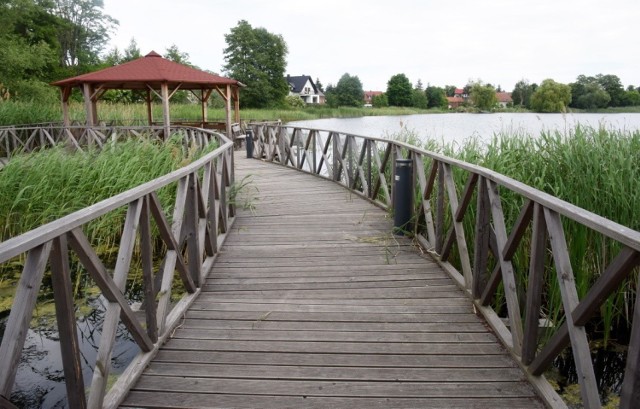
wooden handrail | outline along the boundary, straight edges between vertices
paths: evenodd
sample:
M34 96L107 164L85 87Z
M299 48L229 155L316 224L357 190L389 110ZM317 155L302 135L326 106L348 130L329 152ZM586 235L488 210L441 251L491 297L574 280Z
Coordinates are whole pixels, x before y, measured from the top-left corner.
M0 348L0 402L9 400L21 354L44 274L47 270L51 272L56 313L69 406L74 408L95 407L117 407L133 382L176 326L180 317L199 293L201 286L234 219L234 205L228 199L233 177L233 142L221 134L203 129L179 127L171 129L188 143L206 144L215 140L219 147L198 160L180 169L16 237L0 243L0 264L12 261L15 257L26 255L23 269ZM71 253L76 256L108 302L93 378L87 400L83 383L72 296L69 265ZM110 274L82 230L88 222L126 206L128 210L124 221L114 273ZM117 326L120 319L124 323L142 352L135 357L110 391L106 390ZM133 311L125 295L125 284L136 257L134 250L137 240L140 246L139 257L143 274L145 317L144 325ZM122 135L158 135L154 128L111 128L107 134L98 128L85 128L80 133L93 136L102 141ZM168 220L156 193L164 187L177 184L172 219ZM66 136L73 137L74 128L32 128L29 138L49 135L58 144ZM171 302L175 271L186 292L176 305ZM154 248L151 233L151 223L156 226L164 246ZM163 260L159 272L153 274L153 258ZM88 141L75 139L79 146Z
M325 130L264 124L249 124L253 131L255 157L332 180L383 208L393 211L393 176L395 159L411 159L414 165L414 188L418 199L414 213L415 237L446 269L471 298L517 361L529 375L534 385L553 407L559 398L540 375L567 346L572 347L585 408L599 408L600 403L584 325L640 264L640 233L494 171L397 141ZM578 296L564 233L563 220L571 220L618 243L623 249L581 301ZM556 271L566 321L540 349L538 321L541 311L543 276L549 252L555 264L548 266ZM640 303L636 302L633 324L621 401L621 408L632 408L640 399ZM512 262L516 249L524 247L523 239L528 233L531 238L527 251L530 259L526 300L519 299L525 283L517 283ZM525 203L513 226L506 226L501 203L501 191L510 191L520 196ZM509 328L489 305L501 281L503 285ZM471 239L467 238L462 223L469 215L474 193L478 199L475 208L475 229ZM467 184L457 187L453 177L453 168L467 173ZM448 261L454 251L462 271L458 272ZM490 270L490 256L496 266ZM474 250L472 261L468 249Z

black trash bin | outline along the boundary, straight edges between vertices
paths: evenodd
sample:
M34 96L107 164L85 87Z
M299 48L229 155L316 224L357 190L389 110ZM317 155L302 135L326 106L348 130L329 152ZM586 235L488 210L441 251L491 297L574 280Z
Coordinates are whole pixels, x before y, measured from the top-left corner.
M246 132L246 136L245 141L246 146L247 158L253 158L253 137L252 130L248 129Z
M394 211L394 234L399 235L409 235L412 231L413 192L413 175L412 160L408 159L397 159L395 163L394 183L393 190L394 199L393 203Z

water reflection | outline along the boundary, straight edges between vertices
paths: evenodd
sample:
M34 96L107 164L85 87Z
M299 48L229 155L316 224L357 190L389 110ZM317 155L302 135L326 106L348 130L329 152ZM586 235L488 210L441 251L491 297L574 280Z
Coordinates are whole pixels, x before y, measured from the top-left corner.
M55 328L55 318L48 318L49 323L34 329L29 329L18 370L11 399L18 407L27 408L63 408L67 406L66 392L58 334ZM107 302L103 297L97 297L88 301L92 311L78 320L77 326L84 382L86 391L90 386L94 367L101 336L101 331L104 321ZM117 329L116 340L112 356L112 376L122 373L127 366L140 350L132 339L125 326L121 322ZM0 340L4 333L7 316L0 320Z

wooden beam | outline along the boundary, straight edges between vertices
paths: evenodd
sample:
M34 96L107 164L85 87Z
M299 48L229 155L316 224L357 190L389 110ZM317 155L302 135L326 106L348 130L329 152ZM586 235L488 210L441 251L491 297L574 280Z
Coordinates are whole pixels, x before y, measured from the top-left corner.
M32 249L28 253L24 268L20 278L9 317L7 322L0 349L0 395L10 396L16 375L21 354L37 299L44 272L51 247L51 241Z
M633 324L631 334L625 372L624 377L624 381L621 393L620 406L621 409L631 409L636 408L640 399L640 297L637 295L640 294L640 280L638 280L636 295L636 301L632 320Z
M69 407L82 409L87 407L85 394L79 343L77 333L72 286L66 235L63 235L53 240L53 246L50 256L52 273L51 274L55 305L57 323L67 396Z
M602 407L598 393L597 384L591 359L588 340L584 326L578 326L574 324L573 312L579 302L575 281L560 215L552 210L544 208L544 215L554 258L555 266L563 304L568 332L572 347L572 351L576 368L577 377L579 381L582 400L585 408L589 409Z
M164 139L168 140L170 136L170 121L169 98L170 100L168 85L166 82L161 85L161 95L163 111L163 117Z
M234 88L234 108L235 120L233 120L237 123L240 123L240 106L239 102L240 96L240 91L239 93L240 88L237 86L235 87Z
M93 106L91 97L92 93L92 86L88 83L83 83L83 94L85 111L86 119L86 126L94 126L95 122Z
M149 126L152 126L153 122L152 103L152 99L151 94L152 90L148 89L146 91L146 101L147 117Z

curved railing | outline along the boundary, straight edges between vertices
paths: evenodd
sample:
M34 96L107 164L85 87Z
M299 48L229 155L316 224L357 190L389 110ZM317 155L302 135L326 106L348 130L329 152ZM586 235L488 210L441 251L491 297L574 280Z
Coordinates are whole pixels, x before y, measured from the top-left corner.
M601 406L585 326L608 298L631 276L640 262L640 233L493 171L397 141L321 130L256 124L251 126L253 133L254 157L277 163L332 180L393 212L394 194L392 179L395 162L400 159L409 160L413 167L414 223L413 232L418 242L438 260L466 292L548 402L562 404L541 375L567 346L572 348L584 407L597 408ZM563 226L569 220L614 242L621 250L604 266L594 285L579 299ZM636 303L621 400L621 408L635 408L640 399L640 303ZM564 321L545 342L539 329L545 269L556 273L564 315ZM511 226L507 226L501 200L507 194L519 196L524 204ZM530 260L525 283L517 281L512 261L517 251L524 251ZM503 289L507 316L501 317L491 306L500 285ZM448 261L455 259L461 273ZM464 221L476 227L464 230Z
M185 167L4 242L0 243L0 265L23 263L23 268L0 348L0 407L8 406L22 350L45 272L51 273L57 323L69 406L75 408L117 407L127 390L178 324L183 314L198 294L230 226L234 219L234 207L230 188L233 182L233 143L222 134L196 128L174 128L173 132L183 135L189 141L218 141L218 148ZM78 262L95 283L108 302L91 387L85 389L77 333L71 282L70 263ZM82 229L88 224L106 214L120 211L126 208L116 260L112 274ZM73 137L80 147L82 141L100 143L125 135L134 136L138 128L112 128L107 135L99 129L55 128L32 129L29 139L44 138L45 143L62 142L57 137ZM117 326L121 320L141 352L130 364L106 395ZM143 301L144 318L134 312L125 290L127 279L136 263L142 265ZM171 218L160 202L157 192L171 186L175 191ZM184 296L176 301L171 295L184 290ZM158 130L144 128L154 136ZM153 240L152 231L158 232L159 238ZM89 390L89 398L85 398L85 390ZM153 260L161 260L159 267ZM21 146L30 146L28 141Z

